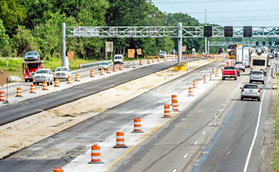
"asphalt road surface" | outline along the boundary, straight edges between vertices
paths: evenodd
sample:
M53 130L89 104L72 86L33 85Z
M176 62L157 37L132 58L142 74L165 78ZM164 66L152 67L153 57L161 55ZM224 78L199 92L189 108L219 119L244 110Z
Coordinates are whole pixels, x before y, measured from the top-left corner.
M116 164L113 170L118 171L173 171L212 172L259 171L262 156L264 132L268 115L270 97L271 91L271 80L269 76L270 72L268 74L265 81L269 85L258 84L263 88L261 102L254 100L250 100L240 101L240 88L245 83L249 82L249 72L247 69L245 74L241 74L237 81L228 80L222 81L213 88L205 95L195 102L194 105L182 111L178 118L162 131L144 143L141 149L132 156L126 156Z
M32 99L20 102L16 104L12 104L1 108L0 117L0 125L2 125L27 116L52 108L62 105L66 103L74 101L79 99L99 92L113 87L136 79L150 74L158 71L166 69L173 66L175 62L165 62L132 70L131 72L127 72L116 75L106 78L79 85L75 87L50 94ZM192 61L198 59L188 59L184 61L187 62Z
M202 80L201 74L210 72L213 67L221 67L219 62L209 64L200 68L195 71L186 74L174 80L162 85L126 102L104 112L74 126L34 144L26 148L12 154L0 161L0 172L16 172L45 171L52 171L54 166L63 166L78 156L84 154L88 149L88 145L89 145L95 142L100 142L110 136L115 135L115 131L121 126L130 122L136 117L141 117L152 113L156 113L158 109L161 109L164 101L169 100L169 93L174 90L179 91L185 90L185 84L192 85L192 80L197 79ZM156 67L134 70L133 75L129 74L120 74L117 78L105 80L101 83L105 85L98 85L99 83L90 83L90 86L94 85L98 88L105 86L109 87L113 84L118 83L122 83L130 79L149 74L149 73L153 72ZM157 70L161 70L173 64L163 63L156 66ZM78 95L81 89L74 88L70 90ZM88 88L88 85L84 84L84 88L87 92L94 88ZM163 97L162 92L166 92ZM194 108L197 105L193 104ZM59 99L66 99L63 97ZM42 106L45 106L45 102Z

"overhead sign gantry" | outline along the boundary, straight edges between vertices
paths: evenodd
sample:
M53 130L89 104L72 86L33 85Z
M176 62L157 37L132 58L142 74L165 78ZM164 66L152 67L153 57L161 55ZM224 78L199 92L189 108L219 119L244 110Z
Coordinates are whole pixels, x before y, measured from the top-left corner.
M165 38L165 37L178 39L178 62L181 62L182 58L182 38L198 38L211 37L215 38L230 37L238 38L247 37L279 37L279 27L273 26L265 27L257 26L259 27L245 26L194 26L182 26L182 23L178 23L178 26L94 26L90 27L74 26L67 26L64 22L62 25L62 58L63 66L67 66L66 63L66 38Z

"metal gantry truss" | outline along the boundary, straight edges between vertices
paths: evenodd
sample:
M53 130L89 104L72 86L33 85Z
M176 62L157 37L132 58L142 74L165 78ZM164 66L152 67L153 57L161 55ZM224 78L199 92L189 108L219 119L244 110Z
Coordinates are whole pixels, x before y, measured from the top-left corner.
M94 26L90 27L74 26L66 26L64 22L62 25L62 52L63 66L67 66L66 53L66 37L69 38L167 38L178 38L178 62L181 62L182 56L182 38L204 38L204 26L182 26L182 23L179 23L178 26ZM267 37L279 37L279 27L275 26L252 26L252 37L262 38ZM224 26L212 26L212 38L221 38L225 37L224 32ZM239 38L244 37L244 26L233 26L233 38Z
M271 42L271 45L270 44L270 40L269 42L265 41L264 41L265 44L262 43L264 42L260 42L259 41L257 45L256 42L209 42L209 45L212 46L223 46L236 45L234 44L249 46L254 47L259 46L275 46L275 42Z
M92 37L99 38L146 38L150 37L157 38L162 38L166 37L173 38L179 38L178 32L179 28L178 26L100 26L85 27L77 26L68 26L66 33L68 38L80 38L78 37L87 38L94 38ZM253 27L252 33L252 37L279 37L279 27L275 27L269 26L271 27ZM182 38L204 38L204 26L182 26ZM220 26L212 26L212 38L220 38L224 37L224 27ZM243 26L238 26L233 28L233 37L238 38L243 37Z

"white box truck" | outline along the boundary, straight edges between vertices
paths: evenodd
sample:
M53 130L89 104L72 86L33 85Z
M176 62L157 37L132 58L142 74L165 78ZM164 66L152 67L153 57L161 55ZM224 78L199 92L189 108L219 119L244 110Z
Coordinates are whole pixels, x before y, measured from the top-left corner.
M245 65L246 69L247 68L250 66L251 52L251 48L249 47L244 47L243 50L243 61Z
M236 48L236 61L241 61L242 63L243 59L243 46L239 46L237 47Z

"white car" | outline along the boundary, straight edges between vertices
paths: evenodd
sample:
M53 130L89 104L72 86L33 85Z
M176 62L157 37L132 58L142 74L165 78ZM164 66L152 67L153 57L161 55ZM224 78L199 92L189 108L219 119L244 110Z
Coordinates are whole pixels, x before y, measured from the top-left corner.
M54 80L54 77L52 73L51 69L47 68L42 68L44 69L38 69L35 73L33 77L33 83L34 85L38 85L40 83L44 83L42 82L46 81L48 86L49 85L51 84L51 86Z
M122 54L116 54L114 57L114 64L120 63L118 64L123 64L124 60L122 59L124 59Z
M244 72L245 72L245 66L244 62L240 61L236 61L235 63L234 61L234 66L237 67Z
M67 67L57 67L54 74L54 79L58 78L59 79L68 79L68 76L71 76L71 72L69 68Z
M105 70L110 66L109 62L100 62L98 66L98 68L99 70L104 69Z

